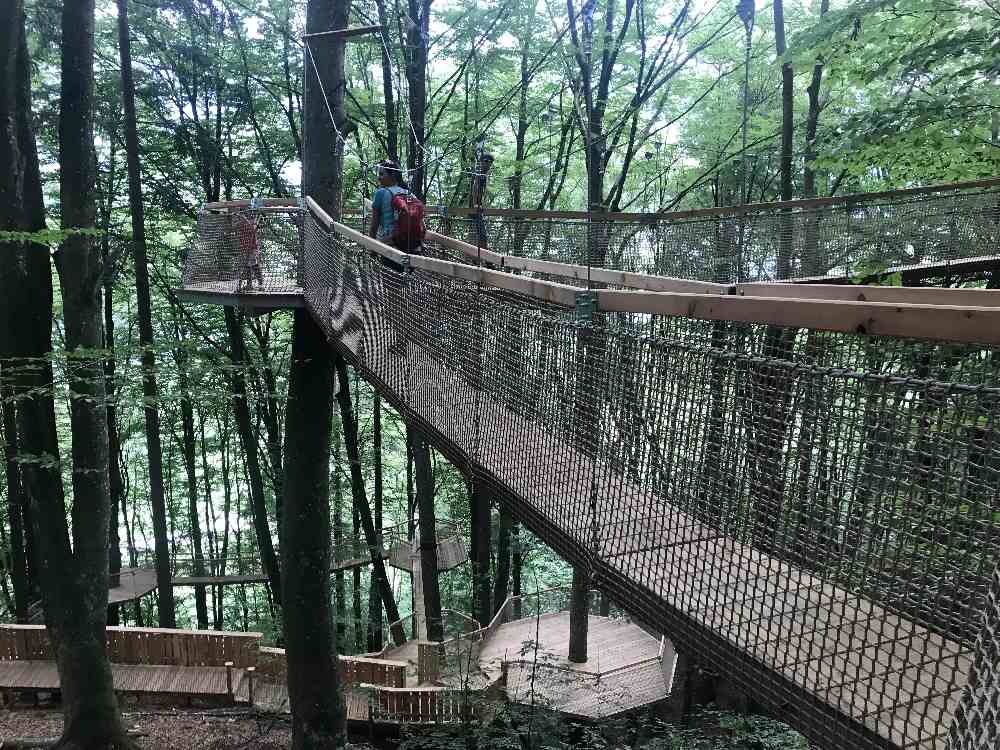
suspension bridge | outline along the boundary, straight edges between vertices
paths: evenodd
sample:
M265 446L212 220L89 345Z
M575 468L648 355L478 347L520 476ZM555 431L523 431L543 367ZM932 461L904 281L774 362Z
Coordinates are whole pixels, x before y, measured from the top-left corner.
M177 296L256 311L305 306L340 353L452 462L511 508L518 519L566 559L591 571L594 585L702 664L723 672L823 748L995 748L1000 727L1000 377L1000 179L896 193L648 216L502 214L488 217L488 248L460 213L443 211L420 256L401 253L334 219L314 200L206 204ZM254 218L260 274L247 272L248 255L233 227L242 215ZM904 267L935 287L856 286L841 281L899 278ZM954 288L973 279L987 288Z

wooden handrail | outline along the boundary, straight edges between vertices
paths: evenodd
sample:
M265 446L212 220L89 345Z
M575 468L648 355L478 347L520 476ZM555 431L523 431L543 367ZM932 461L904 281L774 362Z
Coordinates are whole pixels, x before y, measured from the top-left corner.
M801 285L782 282L739 283L733 287L735 294L742 296L796 299L829 300L918 304L984 307L1000 307L1000 290L927 287L900 287L854 284L843 285L829 284L817 284Z
M726 293L727 287L720 284L631 272L500 254L436 232L428 231L425 236L430 241L463 253L471 259L478 259L500 267L502 271L512 269L553 275L580 280L646 290L705 293Z
M601 311L638 313L710 320L744 322L833 331L969 343L1000 344L1000 307L987 306L923 304L769 297L600 290L597 294L598 307Z
M995 294L984 290L962 290L959 304L931 304L925 291L907 287L892 292L876 291L871 293L893 301L866 301L790 296L792 292L776 290L773 296L671 291L630 290L596 290L597 310L711 320L743 322L866 334L985 344L1000 344L1000 307ZM411 266L520 293L533 298L568 308L575 307L579 288L539 279L532 279L464 264L404 254L333 221L310 197L306 201L318 219L331 229L386 257L407 259ZM798 287L807 295L813 285ZM880 290L885 287L865 287Z

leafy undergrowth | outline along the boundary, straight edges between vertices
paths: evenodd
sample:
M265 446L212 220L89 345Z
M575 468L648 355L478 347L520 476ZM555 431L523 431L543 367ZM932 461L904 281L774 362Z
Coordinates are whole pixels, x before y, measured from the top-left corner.
M664 721L650 714L592 724L579 724L560 719L551 713L519 711L499 716L488 728L456 728L446 732L424 732L403 737L398 750L560 750L564 748L579 748L583 750L743 750L808 750L809 744L803 736L782 722L766 716L734 714L709 707L696 711L684 725Z

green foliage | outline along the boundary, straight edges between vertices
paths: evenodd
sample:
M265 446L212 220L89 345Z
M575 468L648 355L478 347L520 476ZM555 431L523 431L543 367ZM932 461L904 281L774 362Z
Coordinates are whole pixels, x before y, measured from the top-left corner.
M104 233L99 228L69 228L67 229L46 229L34 232L16 231L0 231L0 244L9 243L26 243L45 245L51 248L57 246L71 236L87 236L97 238L103 237Z

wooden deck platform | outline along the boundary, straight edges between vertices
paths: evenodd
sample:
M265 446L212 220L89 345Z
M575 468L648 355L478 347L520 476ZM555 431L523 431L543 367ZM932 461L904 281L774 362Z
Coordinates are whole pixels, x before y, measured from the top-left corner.
M172 290L178 299L188 302L233 306L265 311L305 307L301 288L291 287L277 291L246 289L240 288L236 281L225 282L189 284Z
M479 656L480 668L492 679L500 676L501 662L507 661L507 694L512 702L541 705L567 714L590 719L605 718L664 700L670 692L675 659L672 647L667 641L661 655L661 641L634 623L592 615L589 619L588 661L580 665L567 660L569 633L569 612L559 612L502 624L482 646Z
M596 486L596 516L605 547L600 551L598 576L627 589L622 605L658 609L656 625L669 633L675 623L697 628L711 641L701 648L755 661L758 679L769 679L783 691L795 690L804 702L818 701L842 715L839 726L855 733L859 725L896 747L919 737L920 750L943 750L947 728L971 667L971 651L848 591L829 584L733 540L617 473L612 467L581 457L564 439L473 388L465 377L446 366L414 341L407 342L406 359L386 347L382 311L361 307L356 296L347 294L335 301L337 337L331 342L402 411L423 420L427 436L449 457L469 461L464 448L478 439L477 469L509 498L519 519L549 544L570 557L581 554L590 545L590 488ZM475 421L467 416L477 406L481 422L491 427L472 436ZM586 475L578 474L580 466L591 467Z
M452 537L439 541L437 553L437 565L440 572L450 571L468 561L468 551L463 540L458 537ZM389 549L386 556L387 562L394 567L409 572L411 567L412 544L403 544L395 545Z
M109 587L108 604L118 604L140 598L155 590L157 586L155 570L140 568L123 568L119 575L119 586Z

